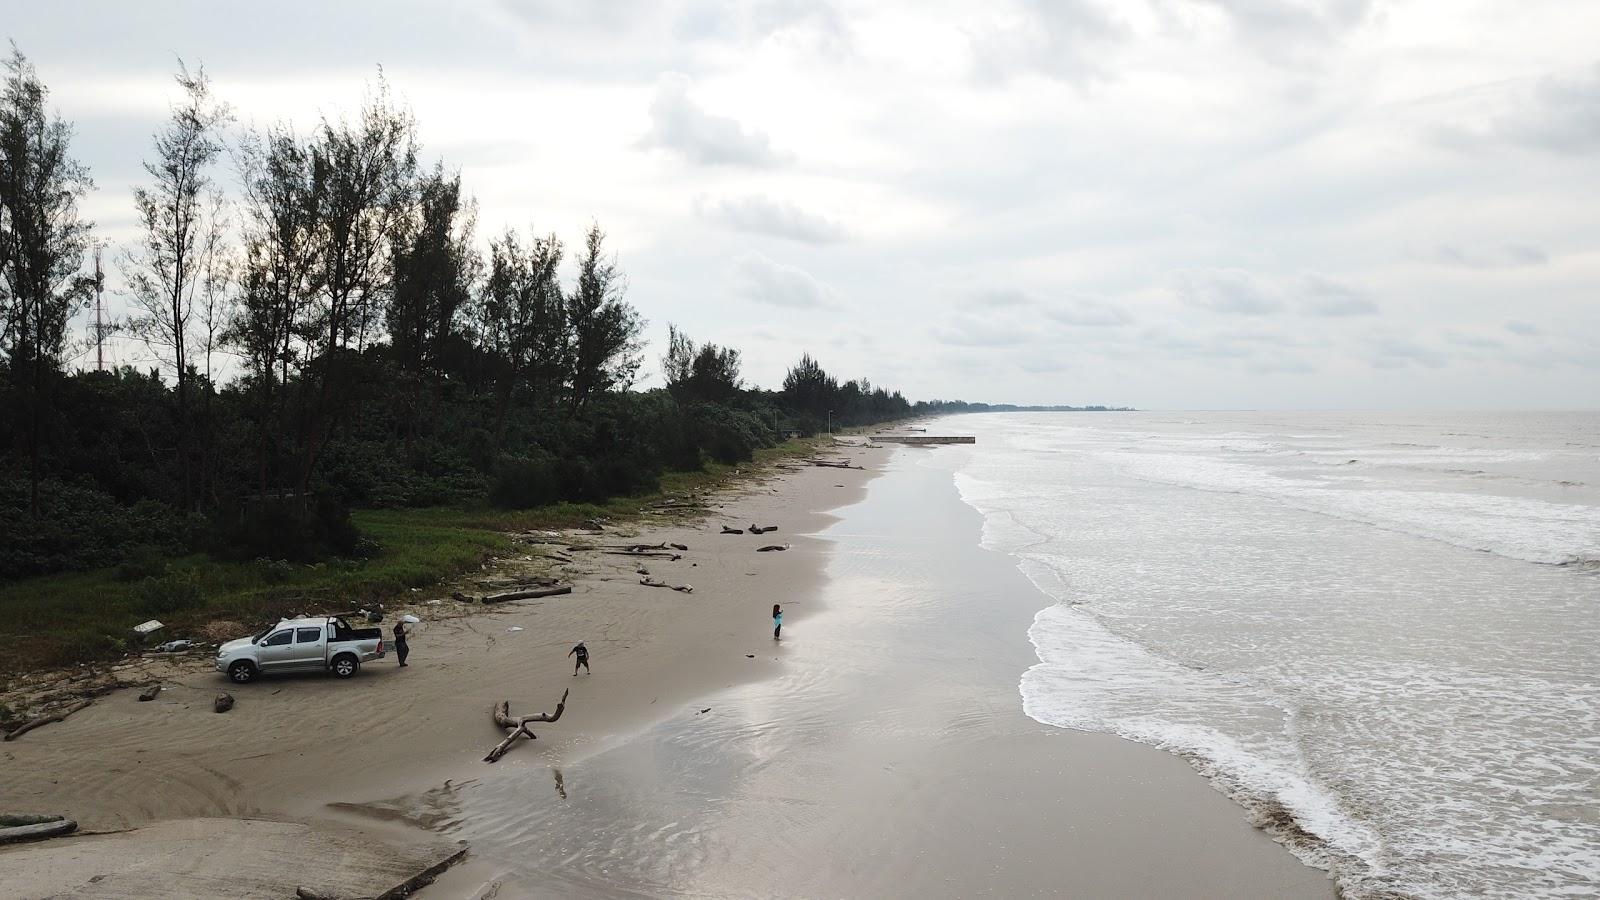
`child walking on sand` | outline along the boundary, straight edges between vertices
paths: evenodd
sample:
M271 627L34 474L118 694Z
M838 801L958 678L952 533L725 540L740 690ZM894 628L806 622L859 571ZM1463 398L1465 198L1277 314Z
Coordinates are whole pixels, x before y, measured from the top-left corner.
M782 624L782 611L780 605L774 603L772 614L774 626L773 635L775 640L779 640Z
M590 672L589 663L589 654L584 642L581 641L569 651L569 656L576 656L573 676L578 676L578 670L581 666L586 672Z

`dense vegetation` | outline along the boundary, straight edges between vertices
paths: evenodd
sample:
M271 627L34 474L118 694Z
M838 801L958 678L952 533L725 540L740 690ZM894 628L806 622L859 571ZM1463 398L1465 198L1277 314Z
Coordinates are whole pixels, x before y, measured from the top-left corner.
M832 377L808 354L793 367L778 391L743 384L738 350L696 342L674 329L662 359L665 389L632 390L644 359L641 316L625 297L625 280L597 224L570 246L557 236L506 232L479 244L473 202L453 171L424 159L411 115L393 102L381 81L352 119L324 119L302 134L283 124L240 134L202 71L177 73L182 97L148 149L147 180L131 197L142 235L116 255L131 311L122 327L164 362L155 369L86 370L69 364L77 352L69 326L105 282L86 258L95 240L77 205L94 184L71 152L72 128L48 109L46 89L22 53L12 50L0 99L0 579L113 566L149 596L139 614L181 604L205 586L171 584L170 561L197 558L247 567L375 556L384 545L383 519L350 511L445 506L517 509L563 502L595 503L656 490L664 474L747 460L788 433L903 418L917 411L898 393Z

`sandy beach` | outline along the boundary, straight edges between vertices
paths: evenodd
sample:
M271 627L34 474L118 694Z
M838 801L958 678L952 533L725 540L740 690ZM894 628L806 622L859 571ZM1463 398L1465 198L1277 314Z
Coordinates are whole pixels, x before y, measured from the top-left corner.
M257 817L345 830L414 827L469 847L468 861L447 872L424 896L1191 896L1328 897L1325 873L1302 866L1178 758L1116 738L1051 729L1022 715L1016 679L1033 661L1025 629L1045 600L1005 557L978 548L979 517L961 503L946 475L917 465L921 451L878 449L850 453L865 469L800 468L730 492L703 522L637 530L639 541L686 544L681 561L647 560L653 577L695 587L691 594L640 586L634 560L582 552L574 565L575 593L467 613L419 593L410 667L399 669L391 655L348 682L316 677L269 679L234 688L211 670L179 673L151 704L124 690L0 749L0 809L66 813L94 832L195 817ZM491 766L481 758L501 737L488 718L493 703L508 698L514 714L549 711L570 687L565 716ZM8 884L5 896L32 897L73 889L58 870L55 883ZM580 639L591 648L593 673L574 677L567 650ZM777 524L775 535L720 535L722 525ZM212 714L209 701L222 688L239 698L232 713ZM785 606L785 641L771 640L771 604ZM9 868L37 848L0 850L0 868ZM755 552L770 542L790 545L786 552Z

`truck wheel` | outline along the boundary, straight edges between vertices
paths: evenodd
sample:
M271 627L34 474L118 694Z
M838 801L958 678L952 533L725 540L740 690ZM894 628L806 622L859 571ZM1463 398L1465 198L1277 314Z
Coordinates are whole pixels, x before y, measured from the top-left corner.
M343 678L349 678L355 675L359 668L359 661L353 655L343 654L334 658L331 668L336 677Z
M229 666L228 674L233 683L244 684L253 681L258 673L255 666L247 660L240 660Z

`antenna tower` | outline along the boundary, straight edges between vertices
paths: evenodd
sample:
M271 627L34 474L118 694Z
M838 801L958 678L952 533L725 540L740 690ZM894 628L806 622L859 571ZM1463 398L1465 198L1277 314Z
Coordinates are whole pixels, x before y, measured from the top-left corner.
M104 356L103 347L105 332L105 327L103 321L103 293L104 277L101 260L102 256L102 248L97 245L94 252L95 272L95 336L97 363L97 371L104 372Z

